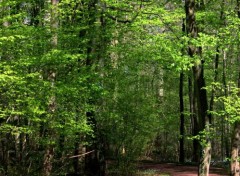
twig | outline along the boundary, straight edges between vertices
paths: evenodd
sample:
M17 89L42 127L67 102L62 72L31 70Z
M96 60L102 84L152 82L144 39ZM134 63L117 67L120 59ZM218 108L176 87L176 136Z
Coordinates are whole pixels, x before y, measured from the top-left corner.
M86 153L82 154L69 157L69 159L74 158L75 158L79 157L84 156L91 153L95 151L96 150L91 150L93 151L90 151Z

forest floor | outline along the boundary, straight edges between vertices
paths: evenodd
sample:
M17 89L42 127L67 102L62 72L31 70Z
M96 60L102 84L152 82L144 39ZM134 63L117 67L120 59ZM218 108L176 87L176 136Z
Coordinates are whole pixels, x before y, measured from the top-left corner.
M197 176L198 166L182 165L174 163L166 163L162 164L156 163L141 163L139 167L139 171L138 175L141 176ZM211 167L209 176L225 176L229 175L226 170L226 169L214 167Z

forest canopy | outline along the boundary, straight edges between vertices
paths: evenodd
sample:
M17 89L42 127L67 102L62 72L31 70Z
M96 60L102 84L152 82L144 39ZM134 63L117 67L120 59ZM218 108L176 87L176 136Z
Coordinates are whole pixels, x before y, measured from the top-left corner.
M239 175L240 113L240 29L240 0L188 0L182 1L170 0L6 0L0 0L0 131L0 175L65 175L70 174L90 176L94 175L103 176L108 174L123 175L136 174L138 161L147 160L161 162L193 163L199 165L198 175L208 176L211 162L226 163L231 175Z

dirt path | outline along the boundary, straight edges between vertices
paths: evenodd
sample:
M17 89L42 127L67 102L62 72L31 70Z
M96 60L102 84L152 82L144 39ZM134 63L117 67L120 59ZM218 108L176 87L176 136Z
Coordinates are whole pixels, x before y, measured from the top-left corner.
M142 170L152 170L157 172L155 173L160 173L155 175L156 176L162 174L168 174L172 176L197 176L197 170L198 170L197 166L191 166L179 165L171 163L165 164L158 164L146 163L140 166L141 171ZM221 168L217 168L213 167L210 170L210 175L208 176L228 176L227 171Z

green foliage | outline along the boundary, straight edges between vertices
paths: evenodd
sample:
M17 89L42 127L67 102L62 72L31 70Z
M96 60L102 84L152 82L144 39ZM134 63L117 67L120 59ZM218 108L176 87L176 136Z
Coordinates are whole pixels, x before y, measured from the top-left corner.
M221 111L217 114L222 115L223 115L230 118L224 119L230 122L231 124L235 123L235 122L240 120L240 112L239 110L240 106L239 89L233 84L235 83L230 83L228 88L230 89L229 95L226 97L227 96L222 96L217 99L217 101L219 101L223 103L224 105L224 111Z
M55 151L53 169L56 173L59 168L64 173L74 171L72 161L63 160L75 152L100 141L101 145L108 145L106 156L117 160L117 168L127 174L130 168L134 170L135 166L131 164L133 160L139 159L150 145L158 145L157 137L161 140L165 140L165 145L162 144L153 149L160 153L162 158L177 158L178 143L176 142L180 137L178 130L179 123L178 96L178 74L182 72L189 76L193 66L202 64L203 59L206 70L205 75L207 83L213 82L215 72L220 72L219 80L233 81L237 79L238 64L236 60L239 56L239 19L235 11L235 5L229 2L225 6L219 1L208 1L206 7L197 9L196 18L200 33L195 39L189 38L182 30L182 24L185 20L184 3L175 0L167 1L123 1L103 0L99 1L87 0L83 1L61 0L57 6L50 5L50 1L20 0L1 0L0 5L1 12L0 28L0 136L4 143L0 145L1 153L11 153L13 149L16 154L8 158L11 164L4 160L1 168L4 172L10 169L9 175L17 175L18 168L22 168L21 172L28 175L40 170L39 165L43 165L43 156L44 148L52 145ZM212 86L207 88L208 93L215 89L215 94L218 98L211 114L216 115L216 123L221 124L217 117L223 116L230 117L223 120L232 124L240 119L240 111L239 90L236 86L228 85L228 95L223 95L226 88L224 84L214 82ZM199 140L204 146L206 136L213 138L214 125L209 132L203 131L200 134L189 138ZM201 55L189 57L188 52L189 45L202 49ZM191 133L190 114L185 112L187 136ZM186 83L184 89L185 111L189 110L187 105L189 101ZM213 61L219 54L219 70L213 70ZM87 112L93 112L95 123L90 122ZM225 60L228 68L223 68ZM52 39L57 39L54 45ZM223 76L226 72L227 77Z

